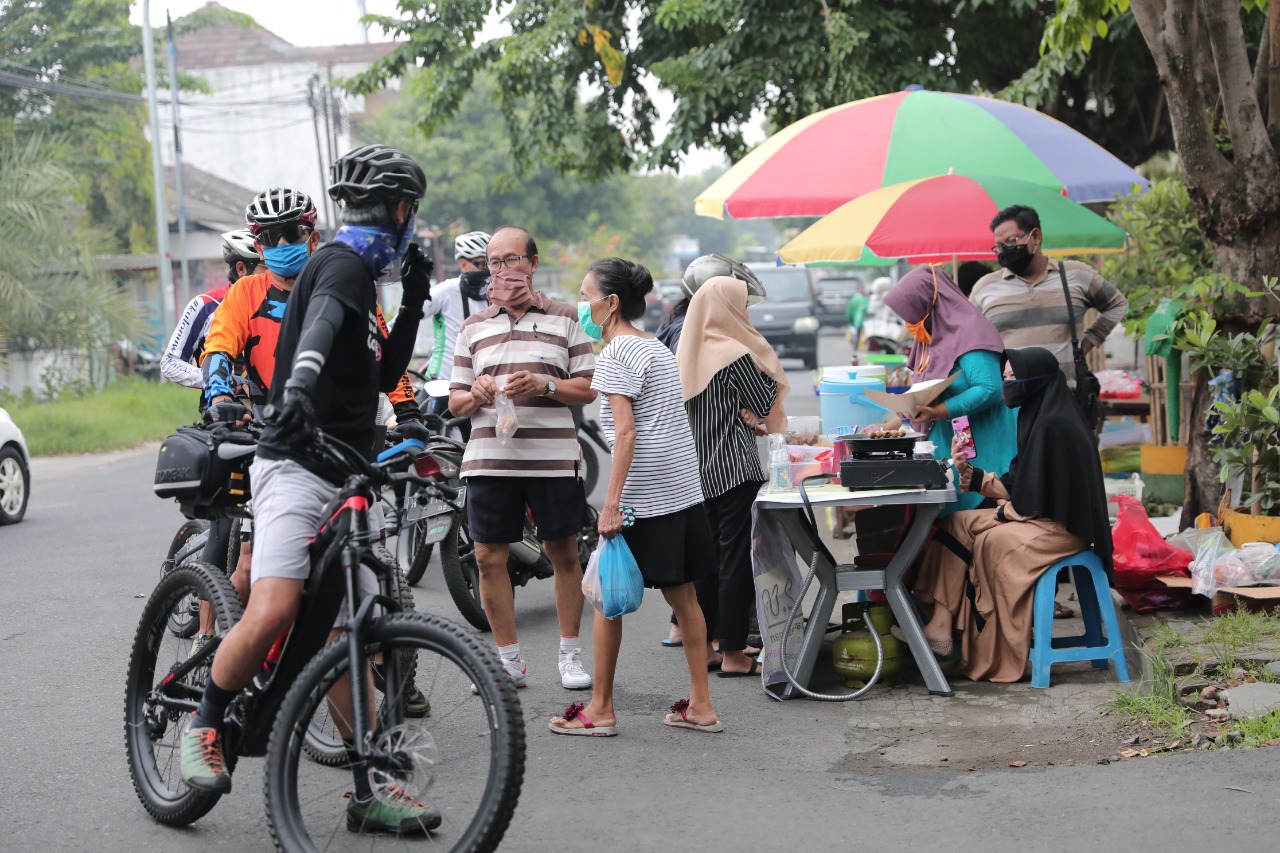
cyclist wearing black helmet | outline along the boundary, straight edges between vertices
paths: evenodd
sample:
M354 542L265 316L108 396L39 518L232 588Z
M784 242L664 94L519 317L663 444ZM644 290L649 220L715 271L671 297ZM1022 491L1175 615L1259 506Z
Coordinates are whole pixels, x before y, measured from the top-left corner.
M425 175L412 159L388 146L370 145L349 152L332 165L329 193L340 204L343 223L333 242L315 250L294 284L282 320L269 402L281 415L264 430L250 474L254 492L255 520L251 594L243 618L231 629L217 650L202 701L182 741L182 776L192 787L223 792L230 790L230 778L223 759L220 729L230 700L258 673L273 643L295 620L309 568L309 543L321 523L322 508L339 489L331 471L310 461L304 447L316 428L354 447L372 448L379 390L392 391L407 367L430 281L431 262L412 241L416 208L425 191ZM348 809L348 827L363 832L423 833L439 825L441 814L405 796L396 802L373 797L368 776L352 753L354 790ZM400 312L390 333L384 337L377 322L375 281L399 262L403 292ZM330 691L331 715L340 728L352 718L350 689L344 682Z

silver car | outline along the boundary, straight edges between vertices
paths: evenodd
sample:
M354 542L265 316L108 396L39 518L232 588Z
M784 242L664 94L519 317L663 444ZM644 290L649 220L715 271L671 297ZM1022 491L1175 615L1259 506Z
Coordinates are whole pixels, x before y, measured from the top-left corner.
M0 407L0 525L16 523L22 519L26 510L30 489L29 453L23 434L4 409Z

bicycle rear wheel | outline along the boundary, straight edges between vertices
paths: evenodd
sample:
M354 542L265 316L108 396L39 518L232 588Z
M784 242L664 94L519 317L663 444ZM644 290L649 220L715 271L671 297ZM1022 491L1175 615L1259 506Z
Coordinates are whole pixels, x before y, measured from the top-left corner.
M126 749L132 782L143 807L156 820L170 826L187 826L211 810L221 795L192 789L180 778L180 739L190 720L189 712L164 708L157 700L161 683L191 656L192 641L175 636L167 629L175 610L185 607L187 599L203 599L213 604L218 632L223 634L242 617L242 607L226 576L219 569L198 561L188 561L163 577L145 605L133 643L128 669L124 710ZM212 659L212 648L201 651L202 663L183 677L179 683L189 687L186 697L197 701L203 692Z
M510 822L521 790L525 758L525 730L518 697L496 654L475 635L453 622L424 614L402 614L382 618L369 625L364 656L411 653L414 657L417 685L431 700L431 713L423 719L406 719L402 712L406 679L390 682L375 736L374 770L365 769L376 793L392 784L441 813L442 822L431 834L432 849L486 853L495 850ZM332 642L303 670L286 698L273 729L267 753L265 786L268 822L277 849L290 851L402 849L411 840L406 836L360 834L368 828L348 823L348 792L353 788L352 768L326 769L301 760L307 729L316 713L333 713L325 707L328 690L349 672L346 637ZM400 757L399 766L390 767L389 759Z
M162 577L171 572L177 562L179 553L185 550L194 539L207 535L210 524L207 520L187 519L179 529L169 547L165 560L162 564ZM199 599L193 596L188 596L181 606L174 608L169 621L169 629L176 637L188 639L196 633L199 623Z

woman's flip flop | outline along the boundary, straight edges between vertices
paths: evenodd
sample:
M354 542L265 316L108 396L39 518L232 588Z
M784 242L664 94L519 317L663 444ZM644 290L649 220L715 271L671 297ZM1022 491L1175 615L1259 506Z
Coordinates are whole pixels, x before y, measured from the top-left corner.
M723 724L719 720L710 724L702 725L688 719L687 712L689 705L689 699L682 699L671 705L671 713L664 717L664 724L670 727L674 727L709 733L718 733L724 730ZM674 714L679 714L679 719L671 719Z
M585 703L573 703L566 708L560 719L567 723L576 719L582 723L582 727L557 726L554 718L548 725L552 733L571 736L611 737L618 735L616 726L596 726L583 712Z
M760 661L757 659L752 661L752 665L749 670L740 672L734 671L726 671L722 668L717 674L719 678L742 678L746 677L759 676L760 672Z

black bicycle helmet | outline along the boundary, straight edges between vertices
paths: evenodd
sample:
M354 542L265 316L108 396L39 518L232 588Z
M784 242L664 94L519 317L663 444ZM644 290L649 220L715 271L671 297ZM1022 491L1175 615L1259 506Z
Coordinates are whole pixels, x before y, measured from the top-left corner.
M222 255L225 263L232 266L238 261L253 265L260 261L260 257L256 249L253 234L247 227L227 232L222 235Z
M416 201L423 197L426 187L425 173L412 158L397 149L381 144L371 144L354 149L336 160L330 168L329 196L345 208L371 208L384 203L405 199Z
M256 235L261 228L295 222L300 222L314 228L317 216L317 209L308 195L293 189L278 187L258 193L246 208L245 217L246 224L251 232Z

